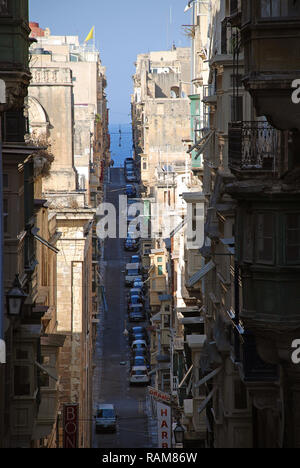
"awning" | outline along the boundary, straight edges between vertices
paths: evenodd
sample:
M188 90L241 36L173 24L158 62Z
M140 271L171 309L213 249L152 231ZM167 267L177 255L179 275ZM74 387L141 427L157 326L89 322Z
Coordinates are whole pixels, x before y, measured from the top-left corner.
M212 136L213 136L215 132L213 129L207 136L206 134L205 140L198 149L198 151L196 155L195 154L195 159L197 159L200 154L203 153L203 152L207 145L210 141Z
M190 279L186 284L187 287L189 288L196 284L201 279L210 271L215 267L215 263L211 260L210 262L206 264L203 268L193 275Z
M160 312L156 314L150 318L151 322L161 322L161 314Z
M199 387L211 379L215 376L221 371L222 367L219 367L200 380L199 382L194 385L194 388L198 388Z
M170 234L170 238L174 237L176 233L177 233L184 227L187 222L187 219L186 218L182 220L179 224Z
M37 240L54 252L57 254L59 253L59 249L58 249L53 245L51 244L47 241L41 237L37 234L35 229L34 228L31 232L36 240Z
M180 323L182 323L184 325L188 325L204 323L204 317L200 317L201 316L197 317L186 317L179 319Z
M170 301L172 300L172 296L167 294L163 294L165 295L160 295L158 296L160 301L162 302L166 301Z
M214 388L209 394L205 400L203 402L198 409L198 413L200 414L205 409L207 405L214 395L217 389L215 386Z
M35 365L39 368L44 372L49 375L49 377L56 381L58 381L58 378L49 372L46 368L36 361L35 360Z
M193 368L193 363L190 368L185 375L179 385L178 388L181 388L187 378L191 372Z
M220 239L220 240L225 247L226 247L230 254L234 255L235 253L235 238L226 238L224 239Z
M206 142L207 137L209 137L212 132L213 134L214 130L211 130L211 131L195 143L187 152L188 153L190 153L197 148L198 149L200 145L201 145Z

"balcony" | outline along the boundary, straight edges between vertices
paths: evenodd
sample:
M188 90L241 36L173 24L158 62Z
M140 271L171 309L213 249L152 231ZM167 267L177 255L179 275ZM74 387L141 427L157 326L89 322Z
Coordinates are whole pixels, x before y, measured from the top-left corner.
M243 340L241 343L240 353L242 366L242 372L243 378L245 382L275 382L279 379L278 372L278 367L275 365L269 364L263 361L258 354L256 346L255 338L252 334L247 332L243 336Z
M214 84L210 84L208 85L204 85L203 88L203 102L206 104L216 104L217 102L216 88Z
M230 23L235 26L236 26L240 25L241 19L241 0L230 0Z
M285 153L282 149L286 134L276 129L266 122L239 122L229 124L229 167L233 172L262 173L278 173L281 168L281 160Z
M294 80L299 78L300 60L299 51L300 35L300 1L274 0L244 0L241 26L242 42L245 53L245 72L244 83L246 88L251 94L254 100L254 104L257 110L257 115L266 115L272 125L281 130L289 130L300 129L300 121L299 106L295 105L292 100L291 84Z

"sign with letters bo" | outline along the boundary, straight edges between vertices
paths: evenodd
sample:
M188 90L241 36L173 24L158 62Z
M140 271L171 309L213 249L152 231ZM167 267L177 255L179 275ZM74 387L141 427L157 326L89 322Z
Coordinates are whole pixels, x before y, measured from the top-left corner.
M63 409L63 448L78 448L78 424L79 404L64 404Z

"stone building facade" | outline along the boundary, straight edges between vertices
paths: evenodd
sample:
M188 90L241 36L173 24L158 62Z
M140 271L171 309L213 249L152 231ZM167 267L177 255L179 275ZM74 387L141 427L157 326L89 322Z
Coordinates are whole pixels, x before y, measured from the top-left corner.
M78 447L91 447L93 410L92 403L92 378L93 372L92 361L96 319L98 312L98 302L97 287L99 280L97 269L93 267L99 255L99 244L95 235L96 220L95 216L97 204L101 201L104 170L110 160L108 126L108 112L106 106L105 88L106 84L105 73L96 50L88 50L79 45L78 38L69 36L53 37L48 29L43 32L32 23L33 32L38 42L33 45L31 52L33 58L31 67L32 79L28 98L30 130L32 139L45 142L50 146L54 158L49 175L43 182L43 197L48 200L49 211L55 216L60 236L57 242L56 287L57 295L57 305L56 316L58 333L65 336L58 369L59 381L59 395L58 410L62 412L64 404L79 403ZM55 446L63 446L63 422L58 413L55 427L56 435ZM50 443L51 435L45 443Z

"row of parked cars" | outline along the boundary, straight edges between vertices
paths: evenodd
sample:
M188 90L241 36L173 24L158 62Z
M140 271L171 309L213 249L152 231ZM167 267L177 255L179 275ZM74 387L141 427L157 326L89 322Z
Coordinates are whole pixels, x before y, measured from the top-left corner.
M127 237L124 244L124 250L135 252L131 257L130 262L126 264L125 279L125 284L129 289L127 296L127 313L129 322L134 324L129 331L128 340L130 348L130 374L129 381L131 385L136 384L142 384L146 385L150 383L150 377L149 373L150 369L149 337L145 322L147 322L146 303L146 288L144 280L144 273L140 256L138 253L139 247L139 239L136 235L136 231L131 230L130 225L131 220L137 217L141 213L137 212L131 215L127 211L128 229ZM126 182L137 182L137 177L133 161L129 158L125 160L124 171ZM127 184L125 189L128 200L128 211L132 204L138 202L137 191L134 185Z
M149 341L147 329L144 325L139 324L132 327L129 331L128 337L130 349L130 384L146 384L150 382L150 378L148 374L150 368L149 353L148 349ZM145 297L146 291L143 279L143 274L140 261L140 255L132 255L130 263L126 267L125 283L130 289L128 295L127 307L128 317L130 322L142 322L146 321L145 305ZM118 417L114 404L99 404L96 409L95 422L96 432L115 432L117 427L117 421ZM125 160L124 173L126 181L125 193L128 199L127 214L128 225L132 218L128 213L128 209L132 204L137 202L137 189L135 185L138 181L133 158L128 158ZM129 227L127 237L125 240L124 247L126 251L137 251L139 248L139 240L134 238L132 233ZM138 212L134 217L139 216Z
M126 158L124 165L124 172L125 178L127 183L125 189L125 193L128 199L127 202L128 206L127 217L128 228L127 237L124 242L124 247L126 251L137 251L139 248L139 240L136 234L135 229L130 229L130 222L138 216L140 215L140 212L131 213L130 207L134 204L140 200L137 198L137 189L134 183L138 182L138 178L135 166L134 160L131 158Z
M134 183L138 182L138 179L135 166L135 162L134 162L133 158L126 158L124 164L124 173L126 181L126 182L130 183Z
M130 263L126 265L126 271L125 282L129 289L127 296L127 312L129 322L141 323L132 327L129 331L130 359L130 384L149 384L150 380L149 372L150 368L149 339L147 329L143 324L147 321L146 306L146 290L141 267L140 255L132 255Z

